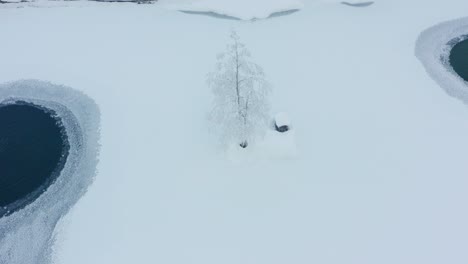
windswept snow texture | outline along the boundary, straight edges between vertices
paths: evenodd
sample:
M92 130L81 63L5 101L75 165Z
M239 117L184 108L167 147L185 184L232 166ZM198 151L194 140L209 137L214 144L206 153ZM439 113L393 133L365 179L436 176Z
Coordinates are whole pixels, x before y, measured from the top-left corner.
M249 0L196 0L176 1L166 0L162 3L169 8L179 10L186 13L210 15L223 18L236 18L240 20L253 20L279 16L293 13L303 8L303 3L298 0L257 0L253 1Z
M461 77L457 74L450 64L449 58L451 49L458 43L468 38L468 18L463 18L461 19L455 20L439 24L424 31L420 36L417 42L415 51L416 55L422 63L428 73L449 95L459 99L468 105L468 83Z
M60 174L53 184L33 202L21 210L0 219L0 264L39 264L50 263L52 248L54 240L53 234L57 223L70 209L86 191L93 180L97 163L98 143L99 112L95 103L85 95L68 87L53 85L46 82L30 80L9 83L0 85L0 103L6 104L18 101L28 102L54 111L62 121L65 128L69 143L69 155Z

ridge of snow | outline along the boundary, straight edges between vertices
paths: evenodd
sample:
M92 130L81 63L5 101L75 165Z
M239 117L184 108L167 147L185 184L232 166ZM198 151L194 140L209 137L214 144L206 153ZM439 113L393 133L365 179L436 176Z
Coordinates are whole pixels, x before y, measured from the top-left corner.
M238 0L234 1L230 0L198 0L200 1L187 0L173 1L167 0L162 2L163 5L172 10L195 12L202 12L213 13L237 18L243 20L264 19L276 13L302 9L305 5L299 0L277 0L273 1L269 0L258 0L254 1L246 0Z
M280 112L276 114L275 118L275 122L278 127L285 126L290 126L291 123L290 120L289 116L284 112Z

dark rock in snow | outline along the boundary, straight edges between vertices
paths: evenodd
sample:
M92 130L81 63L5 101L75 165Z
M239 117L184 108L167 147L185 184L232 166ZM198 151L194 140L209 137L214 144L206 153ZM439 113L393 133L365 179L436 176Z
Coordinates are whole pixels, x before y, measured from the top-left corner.
M281 133L282 133L286 132L290 130L290 121L288 115L285 113L278 113L275 117L274 122L275 130Z
M279 133L283 133L286 132L290 130L289 126L285 125L281 126L278 126L276 123L275 126L276 131L281 132Z

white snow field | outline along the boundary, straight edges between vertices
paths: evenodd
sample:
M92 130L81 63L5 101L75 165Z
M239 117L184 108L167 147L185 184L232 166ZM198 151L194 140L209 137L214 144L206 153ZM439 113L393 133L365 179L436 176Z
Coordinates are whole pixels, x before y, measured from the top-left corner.
M72 87L85 93L97 103L101 112L101 148L96 178L87 193L59 223L55 231L52 263L75 264L129 263L200 264L343 264L441 264L466 264L468 260L468 161L468 108L461 101L449 96L431 77L415 55L416 42L421 32L442 22L466 16L468 0L379 0L367 8L353 8L342 4L307 0L302 10L291 15L249 22L190 15L164 8L162 3L143 5L120 3L66 3L69 7L39 8L0 8L0 83L28 78L43 80ZM272 115L283 110L291 117L293 128L294 155L282 155L281 148L247 161L233 162L219 149L208 129L207 113L211 106L212 94L205 82L206 74L214 69L217 54L225 49L231 29L235 29L250 50L255 61L263 67L273 87Z

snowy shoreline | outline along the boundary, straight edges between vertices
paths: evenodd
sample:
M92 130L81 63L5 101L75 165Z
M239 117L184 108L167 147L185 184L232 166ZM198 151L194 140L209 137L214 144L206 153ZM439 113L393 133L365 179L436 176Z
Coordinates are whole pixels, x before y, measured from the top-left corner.
M0 1L0 9L23 8L27 7L36 8L79 7L83 7L100 6L116 4L123 5L152 4L144 6L148 7L163 8L168 10L191 14L207 15L212 17L251 21L255 20L271 18L294 13L301 10L304 6L299 0L283 0L278 2L273 5L263 5L261 3L251 6L251 3L247 1L243 2L236 2L225 5L230 1L188 1L184 0L174 1L160 1L116 0L110 0L106 1L92 0L52 1L46 0L38 0L34 1Z
M41 106L54 111L62 121L68 137L69 147L69 154L62 170L56 180L35 200L21 209L0 219L0 263L18 264L23 263L49 263L51 258L54 230L57 223L71 208L86 191L88 187L92 182L96 173L97 158L99 150L98 140L99 136L99 111L97 105L89 98L81 93L66 87L51 84L46 82L31 80L0 84L0 102L22 101Z

